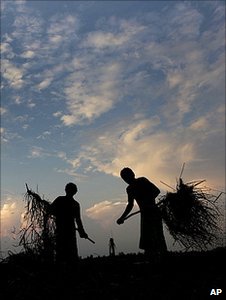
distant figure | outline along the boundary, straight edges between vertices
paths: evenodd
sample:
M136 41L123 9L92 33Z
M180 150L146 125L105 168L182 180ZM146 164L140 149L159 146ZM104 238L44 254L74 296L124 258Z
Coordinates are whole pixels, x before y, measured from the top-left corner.
M81 238L88 238L88 236L84 230L81 219L80 210L80 206L78 202L74 200L73 196L77 193L77 186L73 183L68 183L65 187L66 196L58 196L50 206L50 214L55 215L56 225L56 262L74 262L78 260L78 253L76 235L75 220L77 225L77 229Z
M109 256L115 256L115 250L116 246L114 242L114 239L112 238L110 238L109 243Z
M160 259L164 253L166 253L167 249L163 231L162 219L158 208L155 202L155 198L159 195L160 191L157 187L146 178L145 177L135 178L134 172L129 168L125 168L120 172L121 177L125 182L129 184L126 190L128 195L128 203L125 210L122 215L117 221L118 224L124 224L124 219L131 211L134 205L134 201L135 199L140 209L141 216L140 239L139 248L144 250L148 258L151 258L156 261Z

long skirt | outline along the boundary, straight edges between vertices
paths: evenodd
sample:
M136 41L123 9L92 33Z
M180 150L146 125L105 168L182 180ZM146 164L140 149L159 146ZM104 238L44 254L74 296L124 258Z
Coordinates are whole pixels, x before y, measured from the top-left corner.
M162 219L158 208L154 207L148 210L142 211L141 212L141 220L140 235L140 239L139 248L147 251L154 254L161 253L165 253L167 250L167 248L164 236L163 229Z
M78 253L77 244L76 235L75 233L70 235L66 234L67 235L60 234L56 235L56 261L59 262L76 262L78 259Z

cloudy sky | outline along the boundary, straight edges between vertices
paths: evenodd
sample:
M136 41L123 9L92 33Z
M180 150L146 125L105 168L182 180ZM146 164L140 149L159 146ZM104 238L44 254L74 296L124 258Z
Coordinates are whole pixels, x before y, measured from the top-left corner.
M35 191L38 185L38 192L51 202L59 195L64 195L64 185L70 181L76 182L79 190L76 199L81 203L84 226L97 245L79 239L79 251L82 256L107 254L109 238L113 235L118 252L137 252L139 239L139 215L120 226L114 223L126 205L126 185L119 177L120 170L125 166L131 167L138 176L146 176L158 186L163 194L168 190L162 181L174 187L184 161L186 166L183 175L185 181L206 179L206 186L225 192L225 5L223 1L78 1L1 1L1 162L1 227L2 251L6 251L14 241L24 207L25 182ZM169 249L173 249L171 237L165 231Z

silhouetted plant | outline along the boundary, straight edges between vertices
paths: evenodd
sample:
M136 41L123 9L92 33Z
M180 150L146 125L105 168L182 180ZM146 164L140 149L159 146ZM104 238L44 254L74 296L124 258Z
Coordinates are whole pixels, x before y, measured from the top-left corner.
M215 204L221 194L217 196L207 193L204 188L197 188L204 181L195 181L185 184L181 178L179 178L175 192L167 192L161 199L158 205L161 211L162 217L169 231L173 238L187 249L207 250L208 246L215 244L218 239L218 235L221 230L218 225L217 221L220 214Z
M50 203L46 200L42 199L39 195L28 188L27 183L26 185L27 191L24 198L26 203L26 211L23 220L22 228L20 234L19 245L22 246L27 253L32 253L36 255L41 255L44 257L49 256L47 257L53 256L53 252L55 239L55 222L53 217L49 215L48 211Z

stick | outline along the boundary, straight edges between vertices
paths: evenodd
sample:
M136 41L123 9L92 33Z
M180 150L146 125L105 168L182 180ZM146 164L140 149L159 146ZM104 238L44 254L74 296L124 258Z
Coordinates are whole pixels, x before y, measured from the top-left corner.
M181 178L184 170L185 165L185 161L182 166L181 172L179 178Z
M88 237L86 239L93 243L94 245L95 243L95 241L94 241Z
M30 191L26 182L25 184L27 192L29 192Z
M176 189L170 186L162 181L160 181L160 182L173 190L176 191Z
M125 220L141 212L139 211L141 210L139 210L135 212L130 214L123 219ZM164 201L164 199L162 200L158 203L157 202L157 206L160 206L158 205Z
M135 212L130 214L123 219L125 220L141 212L140 210L139 210ZM159 205L159 203L160 203L164 200L160 201L157 205Z
M133 213L130 214L123 219L125 220L141 212L139 211L141 210L137 211Z

